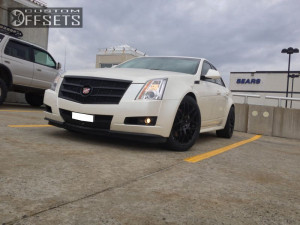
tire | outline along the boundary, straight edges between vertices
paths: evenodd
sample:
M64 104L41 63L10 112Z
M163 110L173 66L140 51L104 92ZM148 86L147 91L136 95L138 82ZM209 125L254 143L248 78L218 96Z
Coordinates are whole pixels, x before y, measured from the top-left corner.
M32 105L30 106L38 107L44 104L43 103L44 94L32 93L26 93L25 96L25 98L28 104Z
M5 100L7 96L8 89L6 84L0 77L0 105L2 105Z
M235 112L234 107L231 107L231 108L228 115L225 127L221 130L217 130L216 133L218 137L227 138L231 138L233 134L235 121Z
M189 96L185 96L180 105L177 112L175 117L170 135L166 143L167 148L177 151L187 151L191 147L192 147L199 136L201 120L199 107L196 102L193 98Z

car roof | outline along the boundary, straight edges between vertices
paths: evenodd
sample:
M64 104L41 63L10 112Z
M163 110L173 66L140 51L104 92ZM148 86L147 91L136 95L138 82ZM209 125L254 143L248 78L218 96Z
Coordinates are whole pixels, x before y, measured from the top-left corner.
M19 38L16 38L7 34L1 33L0 31L0 34L6 36L10 39L11 39L23 42L30 45L40 49L42 49L46 51L48 51L42 47L27 41L23 40Z
M182 58L191 59L206 60L205 58L194 57L182 56L145 56L143 57L150 58L156 58L154 57L161 58Z

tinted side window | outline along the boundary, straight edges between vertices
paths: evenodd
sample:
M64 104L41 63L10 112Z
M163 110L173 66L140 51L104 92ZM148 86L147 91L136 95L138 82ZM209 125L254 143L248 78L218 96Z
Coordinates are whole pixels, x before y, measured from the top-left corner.
M222 78L215 79L211 79L205 78L205 81L212 82L212 83L216 83L217 84L225 87L225 83L223 82Z
M212 65L207 62L204 62L202 69L201 75L202 79L208 82L215 83L216 83L216 80L214 79L212 79L204 77L203 76L207 74L205 73L207 73L209 69L215 69Z
M15 41L10 40L6 46L4 53L11 56L22 59L29 61L31 61L31 47L25 44L20 43Z
M224 86L224 85L221 78L217 79L215 79L215 83L220 85L223 86Z
M214 83L225 87L225 85L222 79L222 78L217 79L213 79L202 77L203 76L207 73L209 69L217 70L214 66L207 62L204 62L202 69L201 74L202 79L208 82Z
M4 36L0 34L0 43L4 37Z
M212 69L217 70L213 65L211 65Z
M223 80L221 79L223 78L219 78L219 79L212 80L214 81L212 82L225 87L225 84ZM212 64L211 65L212 69L217 70Z
M115 65L119 65L117 64L110 64L100 63L99 66L100 64L100 68L110 68Z
M224 82L222 78L220 78L220 85L224 86L225 87L226 87Z
M226 87L225 83L221 77L222 86Z
M204 62L202 67L201 76L207 75L205 74L207 73L209 69L211 69L210 63L209 65L207 62Z
M201 73L201 79L209 82L215 83L215 80L208 78L204 77L204 75L206 75L209 69L212 69L211 65L207 62L204 62L203 65Z
M34 49L34 62L39 64L43 64L42 65L50 67L55 68L56 64L52 57L46 52L38 49Z

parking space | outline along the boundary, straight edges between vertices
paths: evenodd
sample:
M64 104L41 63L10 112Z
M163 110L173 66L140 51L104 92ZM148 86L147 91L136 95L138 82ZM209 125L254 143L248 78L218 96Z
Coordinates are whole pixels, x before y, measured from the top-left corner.
M42 109L25 106L3 105L0 110L0 223L11 224L297 224L300 220L300 189L299 166L300 157L299 140L275 138L235 132L232 139L217 138L214 133L202 134L189 152L175 152L164 149L161 145L141 143L118 139L80 134L49 126L43 118Z

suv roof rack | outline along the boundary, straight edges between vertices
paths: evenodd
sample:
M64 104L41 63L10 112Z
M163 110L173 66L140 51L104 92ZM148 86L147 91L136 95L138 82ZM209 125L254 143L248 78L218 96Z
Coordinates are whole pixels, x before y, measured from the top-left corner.
M6 26L2 24L0 24L0 33L6 34L13 37L17 38L21 38L23 35L24 34L20 31L16 29L12 28L8 26Z

